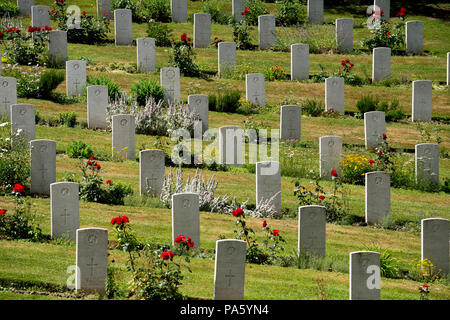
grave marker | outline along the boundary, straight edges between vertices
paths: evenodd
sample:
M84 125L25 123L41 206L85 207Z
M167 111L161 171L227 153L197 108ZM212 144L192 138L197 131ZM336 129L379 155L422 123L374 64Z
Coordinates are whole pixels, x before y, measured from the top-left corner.
M430 184L439 185L439 153L438 144L426 143L415 145L415 174L417 183L426 184Z
M129 9L118 9L114 11L115 29L115 46L127 46L132 45L133 41L132 26L132 11Z
M427 122L431 122L432 118L432 81L424 80L413 81L412 90L412 121L415 122L420 121Z
M112 147L113 159L118 160L130 160L134 161L136 157L135 156L135 116L129 114L113 115L112 118Z
M343 18L339 19L336 19L336 41L337 47L339 51L348 52L354 51L353 50L353 19L349 18Z
M406 30L405 34L406 38L406 53L410 54L419 55L423 55L423 21L407 21L406 24Z
M209 46L211 38L211 15L207 13L194 13L194 33L193 48L206 48Z
M160 69L160 83L164 90L165 94L164 100L168 103L173 103L180 102L180 72L179 68L175 67L166 67Z
M88 128L93 129L106 129L108 126L106 118L107 118L108 96L108 87L101 85L96 85L92 86L87 86L87 102L88 124Z
M328 111L332 109L337 112L344 113L345 105L344 78L340 77L333 77L325 79L325 110Z
M421 220L421 260L428 259L433 264L435 273L441 272L441 276L449 273L449 220L440 218L430 218Z
M233 71L236 64L236 42L220 42L218 45L218 68L219 76L223 76L225 74L232 74Z
M322 24L323 22L324 1L322 0L308 0L307 3L308 22L312 24Z
M49 58L52 64L60 66L64 66L66 63L68 58L67 35L67 31L53 30L49 32L49 40L48 44L49 52Z
M139 71L143 73L156 72L156 61L155 38L139 38L135 41L137 41L137 67Z
M34 0L17 0L17 5L19 9L19 15L22 16L30 16L31 14L31 7L34 6Z
M112 17L111 4L111 0L97 0L97 15L100 19L101 18L106 16L106 18L111 19Z
M171 0L171 11L172 21L178 23L183 23L187 22L187 0Z
M161 193L163 186L165 175L165 153L163 150L156 149L152 150L144 150L140 151L139 159L140 177L140 195L149 195L155 197L159 197Z
M20 137L24 138L24 139L27 144L32 140L36 139L35 111L35 106L28 104L14 104L10 106L11 122L11 137L13 145L15 144L16 138Z
M385 113L381 111L373 111L364 113L365 138L365 145L367 149L376 148L383 140L382 135L386 133Z
M76 241L76 230L80 228L79 209L79 184L74 182L59 182L50 184L51 217L51 233L52 239L66 237L72 241Z
M281 106L280 117L280 139L291 139L300 140L301 136L301 107L293 105L287 105Z
M195 95L189 95L188 98L188 105L191 112L196 111L199 115L200 119L202 123L202 133L203 133L208 130L208 120L209 104L208 95L197 94Z
M383 12L382 16L380 12L378 12L376 14L377 16L381 16L381 20L388 21L390 20L390 0L374 0L374 4L375 10L383 11Z
M281 216L281 170L280 163L276 161L263 161L256 163L256 204L257 206L264 202L268 201L269 199L274 198L271 202L276 212Z
M17 104L17 79L13 77L0 77L0 116L5 116L9 119L11 119L10 110L10 106L13 104Z
M291 80L302 80L309 79L309 44L291 44Z
M31 194L50 195L50 185L56 181L56 142L52 140L38 139L30 141L31 165L31 169L30 190Z
M172 196L172 244L174 244L174 240L180 235L184 235L186 238L190 236L194 244L194 248L200 248L200 227L199 204L199 194L186 192L184 193L177 193Z
M380 253L367 251L350 252L349 279L349 296L350 300L380 300L380 286L381 282L380 267Z
M246 253L246 242L241 240L226 239L216 241L216 254L215 261L214 284L214 300L244 300L245 269Z
M82 290L86 292L97 292L103 295L105 294L107 271L108 237L108 233L107 229L99 228L83 228L76 231L76 264L77 268L76 277L76 290Z
M46 26L50 26L50 17L49 12L50 8L47 6L37 5L39 6L31 6L31 15L32 17L31 26L35 27L39 27L42 29Z
M69 96L82 96L84 89L86 86L86 60L70 60L66 62L66 94Z
M244 163L245 159L244 157L245 155L243 147L243 131L241 127L233 126L225 126L219 128L219 160L221 164L226 164L231 166L240 167Z
M276 39L275 16L271 15L262 15L258 17L258 38L259 42L258 42L260 50L269 49L275 44Z
M324 206L311 205L307 206L299 206L298 231L298 255L312 255L321 258L325 257L326 237L326 209Z
M384 219L390 215L390 173L386 172L376 171L374 172L369 172L365 174L365 220L367 224L374 224L381 223Z
M332 180L331 171L335 169L339 177L341 173L340 162L342 150L342 137L336 136L324 136L319 138L320 171L320 175L322 179L327 180Z
M391 68L391 48L381 47L373 49L372 77L372 81L375 82L383 80L390 78Z
M265 83L264 74L260 73L251 73L246 75L246 100L250 102L255 105L265 106Z

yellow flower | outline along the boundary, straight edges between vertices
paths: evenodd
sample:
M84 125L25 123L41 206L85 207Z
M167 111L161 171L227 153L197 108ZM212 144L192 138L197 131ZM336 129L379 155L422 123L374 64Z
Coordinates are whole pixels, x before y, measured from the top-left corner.
M1 57L1 62L4 63L8 63L8 58L6 57Z

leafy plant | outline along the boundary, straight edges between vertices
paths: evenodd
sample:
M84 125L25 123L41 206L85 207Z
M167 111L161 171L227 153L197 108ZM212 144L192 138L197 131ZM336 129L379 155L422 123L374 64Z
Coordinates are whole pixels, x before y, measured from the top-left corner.
M116 84L112 79L108 78L105 76L88 76L87 79L86 83L86 87L96 85L107 86L109 99L115 99L116 96L120 94L120 89L121 89L120 85Z
M405 36L404 31L405 23L398 23L392 26L383 20L379 29L371 30L371 36L362 40L361 42L361 46L366 47L370 50L374 48L381 47L388 47L392 49L398 49L404 46Z
M245 20L251 25L257 25L258 23L258 17L269 13L266 8L264 2L260 0L247 0L244 5L243 7L249 9L244 11L245 12Z
M227 14L226 15L220 5L220 2L217 0L207 0L203 2L202 12L207 13L211 15L211 21L223 25L225 25L229 23L231 16Z
M0 3L0 16L4 17L7 16L17 16L19 13L19 9L17 5L12 2L5 1Z
M248 9L241 13L244 15L243 19L238 22L234 20L231 20L232 34L233 40L236 44L236 48L242 50L248 50L254 47L252 43L251 32L254 29L250 25L248 15Z
M153 19L153 20L161 22L171 22L171 12L170 5L169 1L165 0L145 0L144 3L147 18Z
M170 47L171 45L172 30L173 29L169 28L169 25L161 23L161 22L150 21L147 26L147 36L155 39L155 45L159 47Z
M76 126L77 120L76 122L77 117L75 112L64 112L58 114L59 122L59 124L66 127L70 127L72 128Z
M281 0L278 14L276 16L276 21L278 25L289 26L298 24L302 24L307 22L307 11L306 6L304 6L300 0Z
M154 80L149 79L147 80L140 80L134 83L130 90L130 93L135 96L137 101L138 105L143 106L147 105L147 101L151 96L157 103L164 100L164 89L160 86L158 82Z
M265 79L267 79L269 81L282 80L286 80L287 78L286 71L282 68L277 65L269 68L265 71Z
M71 158L76 158L87 159L93 156L94 153L90 146L82 141L73 141L67 146L66 150L66 154Z
M324 106L322 102L318 100L314 99L306 99L302 102L301 107L303 112L308 115L313 117L317 117L322 115L324 111Z
M172 42L172 48L170 53L169 62L168 66L174 67L178 67L183 75L189 77L201 77L201 72L199 66L193 61L194 51L191 43L191 39L188 37L186 33L183 33L180 38L180 41L176 41Z

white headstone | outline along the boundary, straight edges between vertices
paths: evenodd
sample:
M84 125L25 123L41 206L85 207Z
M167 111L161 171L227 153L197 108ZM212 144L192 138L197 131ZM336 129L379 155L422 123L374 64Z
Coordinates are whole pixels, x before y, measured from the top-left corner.
M245 8L244 6L246 2L246 0L232 0L232 14L234 18L237 22L240 22L243 18L242 12L246 9Z
M312 24L322 24L323 22L324 1L325 0L308 0L307 3L308 22Z
M135 116L129 114L113 115L112 118L112 150L113 158L117 160L119 159L126 160L135 160Z
M309 79L309 44L291 44L291 80L302 80Z
M105 17L109 19L112 19L111 2L111 0L97 0L97 16L100 18ZM105 14L106 12L106 16Z
M276 38L275 15L262 15L258 17L258 32L259 48L260 50L269 49L275 44Z
M70 60L66 62L66 94L69 96L79 96L83 95L84 87L86 87L86 60Z
M196 193L177 193L172 195L172 244L174 244L174 240L180 235L184 235L186 238L190 236L194 244L194 248L200 248L200 227L199 204L199 195Z
M49 34L49 40L48 44L49 50L49 58L53 64L57 65L64 66L68 58L67 34L67 31L53 30Z
M76 241L76 230L80 228L79 207L79 184L74 182L59 182L50 184L51 217L51 233L52 239L64 237L73 241Z
M31 14L32 18L31 25L35 27L40 27L41 29L45 27L46 26L50 26L50 17L49 12L50 8L47 6L37 5L39 6L32 6L31 9Z
M256 163L256 203L257 205L267 201L272 198L271 204L272 204L276 212L281 216L281 167L279 162L275 161L264 161Z
M381 111L373 111L364 113L365 138L365 145L367 149L376 148L383 140L382 135L386 133L385 113Z
M231 74L233 71L236 64L236 42L220 42L218 45L218 68L219 76L222 76L224 74Z
M343 18L339 19L336 19L336 42L338 50L345 52L353 51L353 19L349 18Z
M14 104L10 106L11 122L11 136L13 144L17 137L22 137L27 144L32 140L36 139L35 111L35 106L28 104Z
M430 218L421 220L421 260L428 259L434 265L434 273L436 274L440 271L441 276L445 275L449 273L449 220L440 218Z
M245 269L246 253L246 242L241 240L227 239L216 241L215 273L214 274L214 300L244 300Z
M415 145L415 174L417 183L432 184L439 185L439 145L430 143L424 143Z
M0 116L5 116L11 119L10 114L10 106L13 104L17 104L17 79L13 77L0 77Z
M132 45L133 41L132 26L132 11L129 9L118 9L114 11L115 29L115 46L123 46Z
M241 127L231 126L225 126L219 128L219 154L220 164L226 164L232 166L240 167L244 162L245 157L243 141L243 131Z
M156 197L159 197L161 193L164 181L165 175L165 153L163 150L156 149L152 150L144 150L140 151L139 159L140 181L140 195L148 195Z
M83 228L76 231L76 264L77 268L76 277L76 290L81 290L87 292L96 292L102 295L105 294L106 289L108 242L108 233L107 229L99 228Z
M143 73L154 72L156 71L156 61L155 38L137 38L137 67L139 71Z
M196 94L194 95L189 95L188 98L188 105L191 112L195 111L199 114L201 122L202 122L202 133L203 133L208 130L208 122L209 104L209 100L208 95Z
M340 164L342 149L342 137L336 136L324 136L319 138L320 171L320 175L322 179L327 180L332 180L331 171L335 169L340 177L341 171Z
M406 53L417 55L423 55L423 21L407 21L406 24L406 29L405 33L406 39Z
M31 194L50 195L50 185L56 181L56 141L50 140L39 139L30 141L31 165L31 169L30 190Z
M447 86L449 86L450 84L450 52L448 52L447 55Z
M365 220L367 224L374 224L381 223L384 219L390 215L390 173L386 172L376 171L374 172L369 172L365 174Z
M194 13L194 33L193 48L206 48L209 46L211 38L211 15L207 13Z
M419 80L413 81L412 88L412 122L420 121L427 122L431 122L432 118L432 81L426 80Z
M380 274L380 253L368 251L350 252L349 279L349 300L379 300L380 298L381 272Z
M307 206L300 206L298 212L298 255L311 255L322 258L325 257L326 237L326 209L324 206L311 205Z
M183 23L187 22L187 0L171 0L171 11L172 21L178 23Z
M255 105L265 106L265 83L264 74L260 73L251 73L246 75L246 100L250 102Z
M301 136L301 107L293 105L284 105L286 106L281 106L280 110L280 139L293 139L300 140Z
M93 129L106 129L108 126L106 118L107 118L108 96L108 87L101 85L96 85L92 86L87 86L87 104L88 124L88 128Z
M379 17L381 15L381 19L387 21L391 20L390 19L390 0L374 0L374 10L379 11L383 11L383 12L382 16L381 14L382 13L378 12L375 14Z
M19 15L22 16L30 16L31 14L31 7L34 6L34 0L17 0L17 5L19 9Z
M180 69L177 67L166 67L160 69L160 83L163 88L165 93L165 97L164 99L167 103L172 102L180 102Z
M345 99L344 86L345 82L343 77L332 77L325 79L325 110L327 111L332 109L337 112L344 113L345 105Z
M383 80L390 78L391 70L391 48L383 47L373 48L372 78L372 81L375 82Z

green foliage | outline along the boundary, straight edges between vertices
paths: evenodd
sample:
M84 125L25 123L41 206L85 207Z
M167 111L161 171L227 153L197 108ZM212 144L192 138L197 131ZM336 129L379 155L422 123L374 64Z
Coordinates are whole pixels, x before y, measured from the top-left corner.
M14 3L12 2L4 1L0 3L0 16L4 17L5 16L9 15L10 17L15 16L16 16L19 14L19 10L18 6Z
M166 0L147 0L143 1L145 7L146 13L146 17L160 22L171 22L171 13L170 2Z
M233 41L236 43L236 48L242 50L248 50L253 48L254 47L252 43L251 32L253 29L247 21L246 17L239 22L233 21L231 22L232 32Z
M308 24L306 25L297 25L293 27L278 27L277 30L276 42L272 49L278 51L289 52L292 44L300 43L309 45L309 52L312 54L317 54L332 53L337 51L337 47L335 35L335 26L330 24L326 25L312 25Z
M232 90L228 88L223 88L219 87L217 96L213 94L209 94L209 107L211 111L225 112L236 113L241 105L240 103L241 95L238 90Z
M385 101L381 101L376 97L370 96L372 95L368 95L360 98L357 102L356 106L359 112L362 114L373 111L380 111L385 112L385 119L387 122L392 121L397 121L406 118L406 114L399 108L399 100L394 100L389 103Z
M316 205L324 206L326 209L326 221L329 223L340 222L347 216L349 211L346 199L347 193L343 186L342 179L337 175L332 177L333 181L332 191L326 193L324 189L320 184L320 176L318 175L312 178L314 180L311 184L315 190L313 192L298 182L295 183L296 188L294 191L294 195L298 197L298 202L299 206Z
M149 22L147 26L147 36L155 39L155 45L159 47L170 47L171 45L172 29L169 28L169 25L158 22Z
M26 140L20 137L14 139L14 148L12 147L10 133L10 125L0 127L0 174L0 193L3 194L8 193L15 184L20 184L23 186L27 185L30 174L30 157L29 146Z
M130 185L125 183L119 182L111 182L109 183L108 184L108 190L106 194L105 195L105 199L103 199L103 202L113 205L124 205L124 198L134 193Z
M113 0L112 3L112 11L116 10L117 9L130 9L132 12L132 21L138 23L148 22L149 19L148 12L145 7L145 1L139 0Z
M63 71L59 71L51 69L46 70L42 75L41 73L39 84L37 95L34 97L39 97L45 99L50 97L53 90L57 88L59 84L60 84L65 80L65 76Z
M322 102L318 100L314 99L306 99L301 103L302 112L310 116L315 117L321 116L324 111L324 106Z
M387 23L382 23L379 29L375 29L371 31L371 36L362 40L361 42L361 46L366 47L370 50L374 48L381 47L388 47L392 49L398 49L404 46L405 36L404 32L405 24L403 23L398 23L393 26Z
M211 15L211 21L216 23L218 24L225 25L229 23L231 16L227 14L225 14L223 9L221 8L220 3L218 0L207 0L203 2L202 12L207 13Z
M107 16L100 17L87 15L85 11L82 11L80 15L80 28L69 28L68 21L70 21L72 13L68 9L66 1L57 2L55 1L56 8L54 8L49 12L51 19L57 22L59 30L67 31L67 41L70 43L93 44L99 44L107 42L108 38L107 36L110 31L110 22ZM75 23L74 19L72 23Z
M86 87L91 86L97 85L106 86L108 87L108 95L111 100L115 99L115 97L119 95L121 87L110 79L105 76L89 76L87 79L86 83Z
M278 14L276 18L277 25L289 26L298 24L302 24L307 22L307 8L298 0L281 0L281 5L280 5Z
M149 79L147 80L140 80L134 83L130 90L130 94L136 97L137 103L141 106L145 106L148 98L151 97L157 102L164 100L164 89L160 86L158 82L154 80Z
M284 80L288 79L287 78L287 75L284 69L285 68L280 67L277 65L266 69L264 74L267 81Z
M71 158L74 158L87 159L93 156L95 154L94 153L90 146L82 141L73 141L67 146L66 150L66 154Z
M58 114L59 122L60 125L67 127L71 127L71 128L75 127L76 123L77 123L76 119L77 117L75 112L64 112Z
M265 6L264 2L260 0L248 0L244 5L243 7L249 9L248 13L245 14L245 20L251 25L258 25L258 18L260 15L264 15L269 13Z
M172 47L171 51L168 65L171 67L178 67L181 74L187 77L201 77L201 72L199 66L192 60L195 55L191 42L190 37L189 39L185 33L181 37L181 41L176 41L172 42Z

